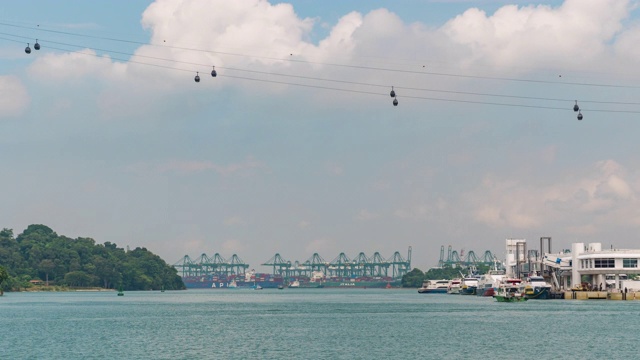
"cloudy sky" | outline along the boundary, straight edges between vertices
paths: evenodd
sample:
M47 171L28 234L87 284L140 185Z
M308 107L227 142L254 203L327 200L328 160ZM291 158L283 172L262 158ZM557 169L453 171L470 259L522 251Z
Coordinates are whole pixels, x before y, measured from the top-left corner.
M604 247L640 248L640 121L640 12L637 1L614 0L518 1L309 1L222 0L92 1L6 1L0 4L0 161L2 165L0 226L14 229L16 235L33 223L46 224L60 234L133 247L144 246L173 264L185 256L236 254L256 268L277 253L286 259L304 261L316 252L330 262L342 251L350 257L379 251L385 258L413 247L412 266L424 269L437 265L441 246L482 254L488 249L503 258L504 238L527 238L536 249L539 237L552 236L554 249L569 248L572 242L602 242ZM389 94L393 86L399 105L394 107ZM577 100L583 120L572 109ZM37 38L42 49L32 49ZM33 52L24 53L28 42ZM210 77L214 65L218 76Z

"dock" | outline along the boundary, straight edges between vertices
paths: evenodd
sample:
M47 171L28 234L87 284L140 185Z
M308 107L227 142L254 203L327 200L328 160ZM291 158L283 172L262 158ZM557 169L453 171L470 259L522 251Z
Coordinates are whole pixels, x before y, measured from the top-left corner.
M627 292L596 291L564 291L564 299L567 300L629 300L640 300L640 292L631 291Z

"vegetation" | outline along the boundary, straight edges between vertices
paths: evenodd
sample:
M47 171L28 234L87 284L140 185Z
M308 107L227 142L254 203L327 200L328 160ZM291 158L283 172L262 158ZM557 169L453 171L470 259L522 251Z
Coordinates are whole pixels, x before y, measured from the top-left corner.
M416 268L413 269L413 270L404 275L403 275L401 283L402 288L403 287L413 287L413 288L421 286L425 278L425 274L420 270Z
M3 291L2 286L3 282L8 279L9 276L8 273L4 267L0 266L0 296L3 295Z
M138 248L126 251L112 243L96 244L92 238L79 238L73 239L59 235L45 225L31 225L14 239L13 230L5 228L0 231L0 289L14 291L33 287L32 280L41 280L48 287L53 284L57 287L98 287L108 289L114 289L121 285L126 290L184 289L185 287L175 268L169 265L159 257L144 248ZM3 279L3 268L7 274Z
M425 273L416 268L402 277L402 287L421 287L424 280L436 280L445 279L449 280L462 277L470 272L470 268L457 267L453 267L448 264L441 268L431 268ZM489 266L481 264L479 264L474 267L473 273L480 274L484 274L489 270Z

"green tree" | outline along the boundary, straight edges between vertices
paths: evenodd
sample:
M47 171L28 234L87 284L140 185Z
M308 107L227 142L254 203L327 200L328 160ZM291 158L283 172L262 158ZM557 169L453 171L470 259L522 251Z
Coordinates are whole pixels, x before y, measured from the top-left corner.
M408 273L404 275L403 274L401 285L402 283L402 287L411 287L416 288L421 286L424 280L425 274L420 270L416 268L413 269L413 270Z
M50 273L56 268L56 264L51 260L49 259L45 259L40 262L40 263L38 267L40 271L44 272L46 280L45 281L46 286L49 286L49 273Z
M101 286L112 289L116 284L123 284L127 290L160 289L186 289L176 269L169 265L158 256L144 248L137 248L131 251L120 248L114 243L97 244L92 238L81 238L73 239L56 233L50 228L44 225L30 225L20 234L14 238L12 229L0 229L0 261L10 277L3 284L4 289L18 290L30 286L29 279L41 278L75 286Z
M92 282L92 277L89 275L81 271L74 271L68 273L64 276L64 280L69 286L73 286L82 287L86 286Z
M0 266L0 296L4 294L3 293L2 285L9 277L9 275L7 271L4 267Z

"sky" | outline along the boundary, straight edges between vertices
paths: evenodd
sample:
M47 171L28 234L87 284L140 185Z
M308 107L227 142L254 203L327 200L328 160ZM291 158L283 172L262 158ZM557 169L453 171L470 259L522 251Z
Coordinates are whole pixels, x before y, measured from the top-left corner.
M31 224L43 224L68 237L87 237L125 247L145 247L170 263L217 253L229 259L234 254L257 269L277 253L287 260L304 262L316 252L329 262L343 252L352 259L361 252L391 257L397 251L405 258L412 247L412 266L425 270L438 264L441 247L482 255L487 249L503 260L506 238L527 239L537 249L540 237L553 237L552 250L569 249L572 242L601 242L603 247L637 248L640 225L640 154L638 142L640 106L640 26L637 0L499 1L311 1L219 0L27 1L0 3L0 161L2 165L0 225L18 234ZM393 106L392 88L399 103Z

